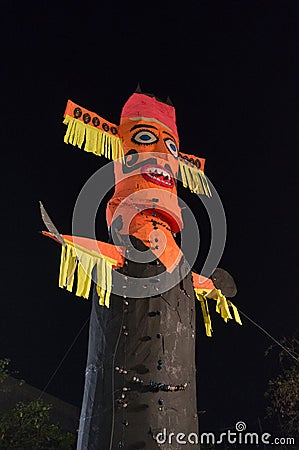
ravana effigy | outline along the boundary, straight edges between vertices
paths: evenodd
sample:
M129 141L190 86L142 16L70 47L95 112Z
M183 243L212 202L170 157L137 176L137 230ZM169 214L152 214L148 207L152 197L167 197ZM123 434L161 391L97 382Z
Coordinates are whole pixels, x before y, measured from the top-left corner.
M183 447L176 440L158 439L164 429L169 434L198 435L195 352L196 301L200 304L207 337L212 335L212 327L208 304L215 301L215 309L225 321L233 318L241 325L237 308L228 300L236 294L235 282L226 271L216 267L211 277L207 278L192 271L175 237L183 228L182 213L177 194L177 180L196 194L211 196L209 184L204 172L205 159L180 152L174 108L170 101L163 102L150 94L144 94L138 89L123 106L119 126L71 101L67 103L64 119L66 127L65 142L97 155L113 160L115 180L114 192L107 205L106 216L110 239L107 243L84 237L59 234L42 205L42 217L49 231L42 232L62 244L59 286L87 299L92 289L92 301L86 374L77 445L77 450L144 449L178 449ZM121 283L121 292L115 293L114 285ZM193 442L184 444L185 449L194 448ZM135 254L148 256L143 259L135 258Z

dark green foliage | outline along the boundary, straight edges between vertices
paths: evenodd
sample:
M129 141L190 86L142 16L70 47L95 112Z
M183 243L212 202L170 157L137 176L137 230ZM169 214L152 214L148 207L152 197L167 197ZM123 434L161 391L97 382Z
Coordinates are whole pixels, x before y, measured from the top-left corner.
M74 450L76 438L74 434L64 431L57 425L52 423L50 417L51 405L44 403L41 399L25 403L21 402L16 404L14 408L4 412L0 410L0 446L1 450ZM0 389L2 384L10 374L8 367L10 360L0 360Z
M270 403L267 410L269 417L273 418L278 417L280 425L283 431L295 436L299 431L299 360L298 356L299 352L299 340L295 337L288 341L285 337L281 342L289 351L294 356L290 359L288 353L281 351L278 356L282 367L282 372L275 378L269 381L269 386L266 395Z
M3 383L5 380L10 374L8 367L10 363L10 360L6 358L7 359L0 359L0 383Z
M70 433L62 431L59 426L51 423L50 416L51 405L46 405L42 400L38 400L27 403L19 403L12 409L5 413L0 413L0 448L4 450L66 450L70 450L74 449L75 440L75 436Z

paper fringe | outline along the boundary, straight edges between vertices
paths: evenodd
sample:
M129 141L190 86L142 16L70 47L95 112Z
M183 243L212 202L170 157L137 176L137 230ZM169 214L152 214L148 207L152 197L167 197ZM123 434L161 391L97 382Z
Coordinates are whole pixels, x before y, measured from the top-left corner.
M123 157L124 154L122 144L121 138L112 135L90 125L84 123L68 115L67 114L63 122L67 127L66 133L64 137L64 142L80 148L87 152L91 152L98 156L104 156L109 159L116 160Z
M214 288L211 292L204 289L194 289L196 296L200 303L203 315L204 322L207 336L210 337L212 336L212 329L211 320L209 312L207 299L214 299L216 302L216 312L220 314L224 321L226 322L230 319L234 319L238 324L242 325L239 313L235 305L233 305L231 301L226 299L226 297L222 294L220 290ZM229 307L233 312L234 317L232 317Z
M187 163L182 159L180 159L179 164L181 177L183 185L186 189L188 187L192 193L201 194L211 197L211 191L206 177L203 171L192 165Z
M88 299L90 293L92 278L92 272L96 266L96 290L99 297L99 305L109 308L110 304L110 296L112 288L112 271L116 261L102 255L87 251L74 243L66 242L66 246L62 246L59 279L59 287L66 288L69 292L73 292L75 274L77 274L77 285L75 295ZM206 332L206 336L212 337L212 327L207 298L216 300L216 312L219 313L225 322L233 318L230 311L230 307L233 312L234 319L238 324L242 325L239 313L235 305L223 295L221 291L217 289L210 290L194 288L195 294L201 306Z
M112 287L112 279L113 261L109 258L99 255L92 254L92 252L87 252L74 245L73 243L67 243L66 246L62 246L61 257L59 281L59 287L64 288L73 293L75 274L77 274L77 285L75 295L88 299L90 293L92 277L92 272L96 266L97 279L96 290L99 297L99 305L109 308L110 304L110 295Z

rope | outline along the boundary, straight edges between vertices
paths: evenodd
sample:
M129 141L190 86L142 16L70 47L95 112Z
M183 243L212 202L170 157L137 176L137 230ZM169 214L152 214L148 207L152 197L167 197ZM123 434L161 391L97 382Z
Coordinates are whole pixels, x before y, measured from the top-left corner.
M56 368L49 379L38 398L39 401L43 395L50 384L56 375L60 368L72 349L88 322L90 318L90 316L88 316L88 317L82 326L73 340L71 344L67 350Z
M286 352L297 362L298 362L298 358L291 353L287 347L286 347L280 342L271 335L265 329L250 318L243 312L238 307L238 311L249 321L257 327L262 331L269 337Z

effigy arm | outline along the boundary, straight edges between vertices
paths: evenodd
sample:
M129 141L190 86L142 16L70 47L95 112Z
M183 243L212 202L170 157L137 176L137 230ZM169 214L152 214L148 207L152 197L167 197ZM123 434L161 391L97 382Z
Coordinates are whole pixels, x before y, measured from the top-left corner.
M96 272L96 288L99 298L99 305L109 307L110 301L110 295L112 288L112 271L123 266L124 260L121 249L111 244L87 238L65 235L61 235L65 245L62 245L61 254L59 280L59 287L65 288L70 292L74 292L76 296L82 297L88 299L90 294L94 270ZM42 234L51 238L60 243L57 238L49 232L44 231ZM75 283L74 282L76 277L76 288L74 289Z
M118 134L118 129L116 125L109 122L101 117L97 114L88 110L69 100L68 101L64 115L64 119L63 123L68 126L64 138L64 142L78 147L86 152L90 152L98 156L103 156L112 160L116 160L123 157L123 150L122 141Z
M181 179L182 183L185 188L189 188L192 193L201 194L211 197L211 191L209 186L208 181L204 173L205 159L179 152L179 167Z
M219 283L216 288L216 286L212 280L214 275L210 279L196 273L192 272L193 284L194 290L196 297L200 303L204 321L206 333L208 337L212 337L212 326L211 319L209 311L208 302L209 299L212 299L216 301L216 312L220 314L224 321L226 322L230 319L234 319L238 324L242 325L239 313L236 306L226 297L219 287ZM233 317L230 310L230 309L233 311ZM218 270L222 271L222 269L217 269L214 273ZM225 291L225 286L223 290Z

